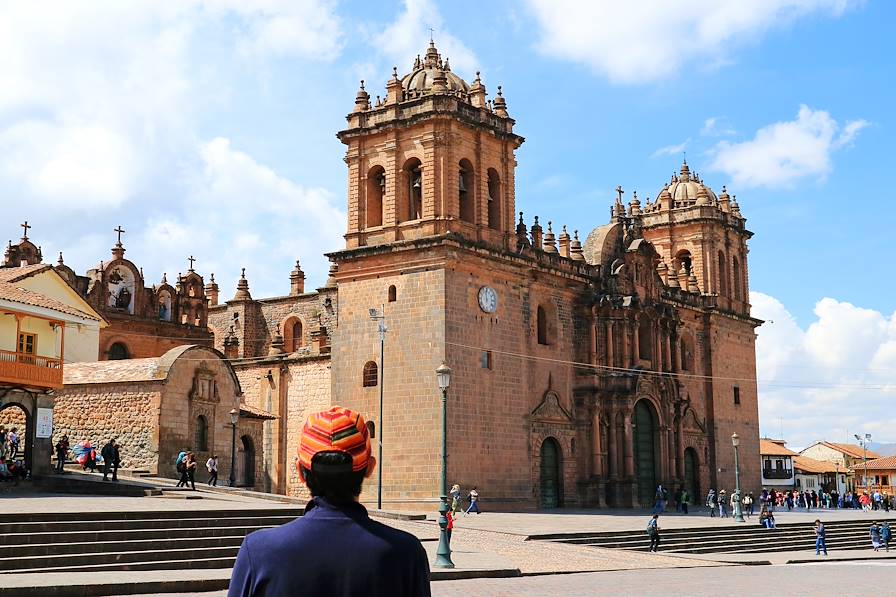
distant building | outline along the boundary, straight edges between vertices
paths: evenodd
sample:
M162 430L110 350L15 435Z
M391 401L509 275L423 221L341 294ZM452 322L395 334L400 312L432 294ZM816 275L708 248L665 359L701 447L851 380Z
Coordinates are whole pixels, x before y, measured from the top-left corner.
M854 469L865 460L870 460L880 458L881 454L868 450L863 451L863 446L854 444L819 441L809 446L800 452L801 455L820 460L838 463L842 469L847 471L845 485L846 491L855 491L858 484L863 486L862 482L857 483L855 478Z
M785 447L785 440L780 439L760 438L761 480L763 488L783 490L792 489L795 485L793 458L797 454Z
M896 495L896 456L888 456L870 460L853 466L852 471L857 481L856 491L860 493L879 491L883 494ZM863 483L862 478L868 479Z
M811 490L827 492L836 491L841 495L847 490L846 480L849 471L836 462L822 461L807 457L798 455L793 457L793 462L796 488L800 490Z

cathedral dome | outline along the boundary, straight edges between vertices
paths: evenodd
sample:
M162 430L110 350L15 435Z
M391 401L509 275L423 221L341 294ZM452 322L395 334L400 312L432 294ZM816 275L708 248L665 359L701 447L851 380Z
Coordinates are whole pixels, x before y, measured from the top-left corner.
M450 66L447 59L443 62L433 42L431 41L424 59L416 58L412 72L401 78L402 86L407 93L408 97L432 92L435 83L440 76L444 76L447 93L469 94L470 87L463 79L450 70Z
M687 162L683 162L679 176L673 176L669 184L657 194L658 201L671 201L670 208L685 207L698 204L703 205L718 204L718 198L713 190L702 182L696 174L690 172Z

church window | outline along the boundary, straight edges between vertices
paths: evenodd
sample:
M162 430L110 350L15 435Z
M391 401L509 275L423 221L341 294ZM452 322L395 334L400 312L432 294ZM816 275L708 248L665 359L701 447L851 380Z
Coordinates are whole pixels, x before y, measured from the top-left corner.
M495 230L501 230L500 216L501 210L501 198L500 179L497 172L493 169L488 169L488 227Z
M686 338L682 338L680 348L681 367L682 371L693 371L693 350L691 344Z
M125 360L130 358L129 352L127 348L123 343L118 342L111 345L108 351L108 360Z
M472 165L468 160L465 159L460 161L458 178L459 198L460 220L468 222L475 223L475 202L474 171Z
M392 285L391 284L388 288L388 302L396 302L397 298L397 291L396 286Z
M735 257L732 262L733 286L733 298L736 300L744 300L742 293L742 281L739 260Z
M403 168L403 179L405 187L403 195L403 206L397 207L396 212L404 216L399 218L399 222L403 221L416 220L422 218L422 205L423 189L422 166L420 160L416 158L412 158L407 162Z
M683 250L678 252L673 263L676 265L676 271L683 271L688 277L692 272L692 260L690 252L686 250Z
M369 361L363 366L362 383L362 387L375 387L378 383L378 369L377 364L373 361Z
M728 296L728 274L727 261L725 255L722 251L718 251L718 276L719 280L718 289L718 293L722 296Z
M638 328L638 346L639 358L645 360L651 360L653 351L652 348L652 336L651 323L648 319L647 321L640 321Z
M376 166L370 170L367 179L367 187L365 213L366 211L366 224L367 228L382 226L383 222L383 207L386 185L386 177L384 169L380 166Z
M740 394L740 389L738 386L734 386L733 389L733 401L735 405L739 405L741 403Z
M206 417L202 415L199 415L196 420L195 441L195 449L198 451L208 451L208 425Z
M284 346L288 352L296 352L303 344L303 325L301 320L296 317L294 317L287 320L283 326Z
M493 367L492 351L486 350L481 351L481 359L480 357L481 364L481 368L486 369L492 369Z
M548 324L546 311L543 306L539 305L537 308L537 334L538 344L547 345L549 344L548 337Z

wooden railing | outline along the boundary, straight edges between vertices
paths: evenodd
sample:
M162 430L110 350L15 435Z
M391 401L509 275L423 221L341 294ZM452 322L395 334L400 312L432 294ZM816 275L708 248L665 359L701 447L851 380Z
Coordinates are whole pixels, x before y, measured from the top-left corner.
M40 388L57 389L62 387L62 360L58 359L11 351L0 350L0 383Z

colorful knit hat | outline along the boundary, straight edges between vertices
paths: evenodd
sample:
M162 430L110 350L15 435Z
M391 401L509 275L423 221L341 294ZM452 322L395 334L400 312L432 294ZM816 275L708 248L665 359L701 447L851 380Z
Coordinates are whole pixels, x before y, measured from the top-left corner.
M303 428L298 449L298 456L301 474L301 467L311 471L313 457L319 452L340 452L352 457L352 471L357 472L367 469L371 451L369 432L365 421L362 415L346 408L334 405L329 410L311 414L308 418Z

